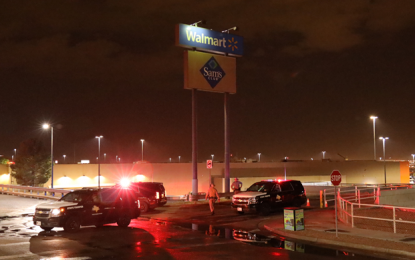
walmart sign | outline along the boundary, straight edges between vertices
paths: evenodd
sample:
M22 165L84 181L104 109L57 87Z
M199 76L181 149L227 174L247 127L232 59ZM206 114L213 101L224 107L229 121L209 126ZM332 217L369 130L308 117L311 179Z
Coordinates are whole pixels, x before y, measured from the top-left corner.
M176 27L176 46L194 48L210 52L221 53L227 53L232 56L243 56L243 37L226 33L223 33L199 27L192 26L183 24L177 24Z

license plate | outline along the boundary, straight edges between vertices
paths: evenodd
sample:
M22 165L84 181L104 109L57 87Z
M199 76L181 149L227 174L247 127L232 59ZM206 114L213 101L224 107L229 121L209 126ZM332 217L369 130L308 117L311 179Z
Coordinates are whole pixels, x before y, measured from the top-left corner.
M41 226L41 221L36 221L36 225L39 226Z
M242 207L238 207L237 210L238 211L243 211Z

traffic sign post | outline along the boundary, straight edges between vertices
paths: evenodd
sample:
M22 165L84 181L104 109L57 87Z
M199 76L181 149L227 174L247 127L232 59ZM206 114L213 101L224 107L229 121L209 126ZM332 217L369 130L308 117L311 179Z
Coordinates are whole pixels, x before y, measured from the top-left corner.
M211 183L212 183L211 178L211 170L213 167L213 160L207 160L207 169L209 169L209 188Z
M333 171L330 176L331 181L335 188L335 219L336 233L336 237L338 237L338 229L337 212L337 187L341 182L342 178L341 177L341 173L337 170L333 170Z

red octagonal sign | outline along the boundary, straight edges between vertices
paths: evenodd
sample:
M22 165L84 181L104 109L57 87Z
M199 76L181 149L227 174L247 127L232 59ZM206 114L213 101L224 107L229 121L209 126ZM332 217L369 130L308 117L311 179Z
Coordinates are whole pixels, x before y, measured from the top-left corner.
M338 186L341 182L341 174L338 170L334 170L331 174L331 181L334 186Z

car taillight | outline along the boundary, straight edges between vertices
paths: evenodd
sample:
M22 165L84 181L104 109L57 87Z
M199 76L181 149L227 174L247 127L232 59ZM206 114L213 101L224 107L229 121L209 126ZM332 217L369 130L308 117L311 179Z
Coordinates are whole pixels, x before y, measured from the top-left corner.
M160 196L159 192L156 192L156 199L159 199L160 197Z

